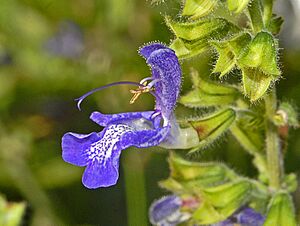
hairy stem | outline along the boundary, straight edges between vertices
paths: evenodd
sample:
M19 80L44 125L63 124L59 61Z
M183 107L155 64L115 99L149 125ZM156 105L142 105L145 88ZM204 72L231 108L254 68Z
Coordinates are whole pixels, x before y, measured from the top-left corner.
M272 122L271 118L275 115L277 106L276 92L275 87L274 89L270 94L265 97L266 119L266 148L267 160L269 175L269 183L270 187L277 190L280 188L282 176L283 174L283 166L282 155L280 145L280 141L278 133L277 128Z

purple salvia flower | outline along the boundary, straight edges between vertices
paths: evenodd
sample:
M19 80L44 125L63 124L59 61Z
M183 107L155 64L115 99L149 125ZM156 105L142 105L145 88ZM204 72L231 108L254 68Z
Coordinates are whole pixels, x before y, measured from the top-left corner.
M211 225L214 226L233 226L237 225L246 226L262 226L265 220L265 217L261 214L258 212L257 212L251 208L247 207L241 209L224 221Z
M248 207L241 210L241 211L237 213L235 217L237 221L238 222L242 225L249 226L262 226L265 220L265 217L261 214L255 211L254 209Z
M95 132L85 135L68 132L62 137L62 156L65 161L74 165L81 166L86 166L82 179L83 184L88 188L94 189L101 187L107 187L116 184L118 179L119 159L121 151L131 146L143 148L159 145L170 135L171 127L177 127L173 113L180 90L181 80L181 70L180 65L174 51L164 45L157 43L152 43L141 48L140 53L146 60L152 70L152 77L144 79L139 83L127 82L120 82L115 84L137 84L140 86L136 93L141 93L145 90L152 93L155 96L156 102L154 111L138 112L132 112L108 115L97 112L93 112L89 118L101 126L106 127L99 133ZM113 85L109 85L94 90L78 99L78 107L83 99L95 91L108 87ZM145 81L152 80L146 85Z
M175 226L183 222L188 220L191 217L189 213L181 211L181 207L183 204L183 202L180 197L179 197L175 195L169 195L164 197L163 197L158 200L154 201L151 206L149 212L149 216L151 224L158 226Z

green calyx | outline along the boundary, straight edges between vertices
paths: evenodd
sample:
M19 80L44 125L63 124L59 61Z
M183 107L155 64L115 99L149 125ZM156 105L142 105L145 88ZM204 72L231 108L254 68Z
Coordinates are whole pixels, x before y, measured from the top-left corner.
M208 42L213 39L218 40L222 39L229 35L231 35L239 30L237 27L225 19L221 18L207 18L195 21L181 22L173 21L170 17L166 17L165 21L167 25L175 35L176 37L170 46L176 53L176 54L180 59L184 59L193 57L205 51L210 47Z
M240 68L256 68L260 70L263 74L277 78L281 73L278 68L277 57L277 42L271 34L267 32L263 31L257 34L246 48L242 55L238 60L238 64Z
M249 33L245 32L236 35L228 39L227 39L220 41L211 41L210 43L216 50L218 54L218 58L214 68L213 73L220 73L220 77L222 77L232 70L236 65L237 61L244 50L251 40L251 37Z
M227 0L227 6L229 10L237 14L242 12L247 6L250 0Z
M192 80L193 84L193 90L182 96L179 101L182 104L188 107L203 107L218 106L222 106L231 104L236 101L239 96L239 92L237 88L227 85L223 85L209 81L201 77L196 70L192 70L191 75Z
M283 225L296 226L297 224L295 218L295 216L293 204L291 198L289 194L284 192L277 192L273 197L270 202L264 226L274 226Z
M224 110L220 110L204 118L198 119L200 120L195 120L189 121L189 122L193 128L197 131L199 138L200 141L198 146L191 150L190 153L191 153L205 147L209 145L219 138L221 135L225 133L232 124L236 118L236 114L234 110L230 108L228 108Z
M188 16L193 20L206 16L214 10L218 4L218 0L186 0L182 11L182 15L184 16Z

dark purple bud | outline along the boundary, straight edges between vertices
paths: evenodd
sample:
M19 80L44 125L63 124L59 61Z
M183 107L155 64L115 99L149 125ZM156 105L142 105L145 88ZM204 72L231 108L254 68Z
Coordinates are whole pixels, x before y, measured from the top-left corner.
M190 214L189 213L181 212L181 208L182 202L181 198L175 195L171 195L160 198L160 199L153 202L150 208L149 214L150 220L150 221L153 225L162 226L174 226L179 224L189 219L190 218Z
M238 213L236 214L236 218L238 222L239 223L246 226L259 226L263 225L264 221L265 221L265 217L263 215L258 212L257 212L251 208L247 208L249 207L243 209Z
M262 226L265 220L265 217L261 214L253 209L248 207L246 207L241 209L224 221L214 224L210 225L213 226L233 226L237 225L246 226Z

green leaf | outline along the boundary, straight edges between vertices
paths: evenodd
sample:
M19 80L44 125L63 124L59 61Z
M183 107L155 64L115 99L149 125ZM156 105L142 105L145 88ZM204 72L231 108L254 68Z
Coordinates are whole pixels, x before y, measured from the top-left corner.
M278 77L281 73L278 68L277 59L277 42L271 34L267 32L263 31L257 34L247 47L241 56L238 60L238 64L240 68L248 67L249 68L257 68L265 74L268 75L273 76L274 78Z
M269 87L273 78L265 74L261 71L258 69L243 68L242 71L242 77L244 92L245 95L249 97L252 102L257 100L261 98L265 93Z
M21 225L23 216L25 212L26 206L24 202L16 203L10 203L5 200L1 195L0 198L0 225L3 226L16 226Z
M197 19L201 17L205 16L210 13L214 10L218 3L218 0L186 0L184 4L183 10L182 13L183 16L190 16L191 19Z
M225 133L234 121L236 117L236 114L234 110L230 108L227 109L218 111L213 114L201 119L197 120L189 121L189 122L194 128L197 132L199 137L200 142L198 146L190 151L190 153L191 153L212 143L224 133Z
M227 5L229 10L237 14L242 12L247 6L250 0L227 0Z
M209 81L204 80L206 79L201 78L196 70L192 70L191 74L194 87L193 90L184 95L180 98L179 102L186 106L191 107L204 107L215 106L219 105L220 106L232 104L239 96L239 91L234 87L227 85L216 83Z
M179 23L181 22L176 22L171 20L169 16L165 18L166 23L177 37L183 39L191 41L194 40L203 39L220 38L224 37L230 33L231 32L235 32L239 29L225 19L221 18L214 18L206 19L198 21Z
M271 200L269 206L268 211L265 222L264 221L264 226L277 226L281 225L292 226L296 226L297 224L295 218L295 216L293 204L290 195L284 192L280 192L276 194L275 194L273 198Z

